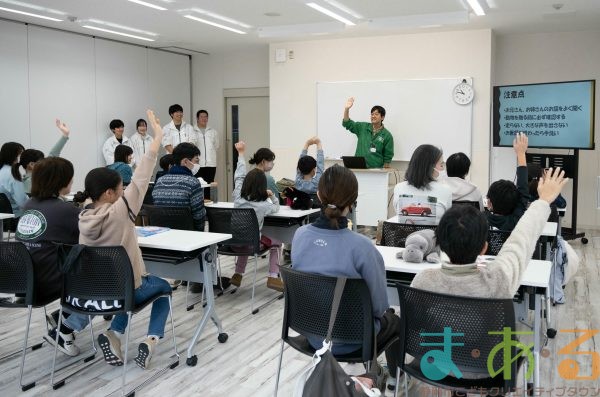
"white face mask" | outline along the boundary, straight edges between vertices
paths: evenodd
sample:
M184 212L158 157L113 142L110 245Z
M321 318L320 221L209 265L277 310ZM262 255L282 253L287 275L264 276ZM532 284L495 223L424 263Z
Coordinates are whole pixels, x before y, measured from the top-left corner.
M193 163L193 167L191 171L193 175L196 175L200 169L200 164Z
M441 180L442 180L447 177L447 173L445 169L444 170L440 170L436 168L434 168L434 172L432 176L434 180L438 181ZM436 175L437 172L437 177Z

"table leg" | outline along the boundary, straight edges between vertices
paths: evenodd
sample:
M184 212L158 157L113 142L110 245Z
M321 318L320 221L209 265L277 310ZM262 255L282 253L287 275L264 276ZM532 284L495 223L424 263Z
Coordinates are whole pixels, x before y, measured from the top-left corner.
M203 316L190 342L187 352L187 357L186 364L190 366L195 366L197 362L197 357L194 353L195 345L203 330L207 322L210 318L217 327L219 333L218 338L219 342L223 343L227 340L228 335L222 332L222 326L219 318L215 310L214 289L213 285L214 279L214 272L216 268L216 260L217 250L216 245L210 245L208 252L203 252L198 260L203 274L204 286L206 289L207 304L205 308Z
M0 241L3 241L3 219L0 219Z
M540 386L540 361L541 339L542 303L542 295L537 292L534 296L535 301L534 306L534 349L533 353L534 357L534 367L533 376L534 390L538 390Z

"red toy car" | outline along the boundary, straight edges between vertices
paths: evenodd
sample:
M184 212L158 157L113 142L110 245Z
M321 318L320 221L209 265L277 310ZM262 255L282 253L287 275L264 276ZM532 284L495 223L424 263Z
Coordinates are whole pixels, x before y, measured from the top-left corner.
M423 205L419 204L412 204L401 209L401 214L405 216L412 215L417 215L424 216L431 215L432 211L430 207L428 206Z

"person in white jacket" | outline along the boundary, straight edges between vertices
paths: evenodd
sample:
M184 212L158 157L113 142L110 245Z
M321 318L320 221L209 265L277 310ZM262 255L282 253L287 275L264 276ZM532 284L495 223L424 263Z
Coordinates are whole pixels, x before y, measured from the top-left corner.
M102 150L106 165L110 165L114 163L114 156L115 148L121 144L132 147L129 140L124 134L124 125L123 120L115 119L110 122L109 127L113 135L106 140L103 146Z
M140 162L144 155L149 149L153 139L147 132L147 122L143 119L138 119L136 123L136 133L130 137L130 145L133 150L133 158L132 165Z
M194 130L193 126L183 121L184 115L182 106L178 104L174 104L169 107L169 114L172 120L163 127L163 134L162 145L168 153L172 153L175 146L183 142L188 142L198 146L197 138L197 134Z
M452 192L452 201L465 201L478 202L480 211L484 210L482 194L478 187L465 179L465 178L469 171L471 162L467 155L461 152L450 155L446 161L447 178L442 179L441 182L449 187Z
M196 114L197 124L194 128L198 141L197 145L201 152L200 163L201 169L196 175L196 177L201 177L208 183L214 182L215 178L217 162L217 151L220 146L220 138L217 130L207 125L209 117L207 110L199 110ZM210 188L204 188L204 198L210 198Z

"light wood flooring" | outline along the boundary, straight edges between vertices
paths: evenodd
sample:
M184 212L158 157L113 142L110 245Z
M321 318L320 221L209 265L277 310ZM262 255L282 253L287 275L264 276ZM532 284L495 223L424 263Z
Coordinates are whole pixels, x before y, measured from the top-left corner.
M228 292L216 299L217 312L230 339L223 345L217 341L216 327L211 323L207 325L196 346L198 362L194 368L185 365L187 343L202 315L202 306L198 305L191 311L185 311L185 289L180 287L174 294L174 315L178 345L181 356L179 366L162 374L135 394L139 396L200 396L207 397L228 396L232 397L269 396L273 394L280 344L283 300L276 300L254 316L250 312L251 272L252 264L250 260L247 275L235 295ZM592 355L559 355L559 351L576 338L573 334L559 331L570 329L600 329L600 271L598 265L600 257L600 231L588 231L589 242L586 246L577 241L572 243L582 260L578 273L566 289L567 303L552 308L555 326L559 332L555 339L550 339L546 347L550 353L549 357L541 359L542 389L536 396L586 396L600 395L600 378L584 380L565 380L560 377L557 367L564 358L573 358L579 363L581 376L592 375ZM65 382L63 387L55 391L49 386L49 378L44 379L29 391L21 392L18 382L20 357L16 356L0 362L0 396L97 396L120 395L121 367L106 366L99 352L93 364ZM26 319L26 310L0 309L0 356L20 348L22 343ZM296 375L309 363L309 358L285 346L279 396L292 396ZM172 352L170 340L170 323L152 361L152 369L143 371L132 362L128 374L129 385L136 385L166 364ZM48 369L51 365L53 349L45 343L42 348L28 354L26 365L30 376ZM133 358L137 351L137 345L145 336L149 313L147 309L134 317L129 354ZM260 259L256 292L257 302L263 303L277 296L276 292L266 288L267 259ZM42 309L36 309L33 314L30 343L40 341L44 330ZM579 352L588 351L599 353L600 333L577 348ZM425 386L416 383L408 393L412 396L438 395ZM83 350L91 344L88 330L78 334L76 343ZM223 274L229 277L233 272L233 260L225 257L221 262ZM109 323L98 317L93 323L95 335L107 328ZM345 365L349 373L363 373L362 365ZM58 361L62 363L67 357L59 352ZM440 395L450 396L443 391Z

